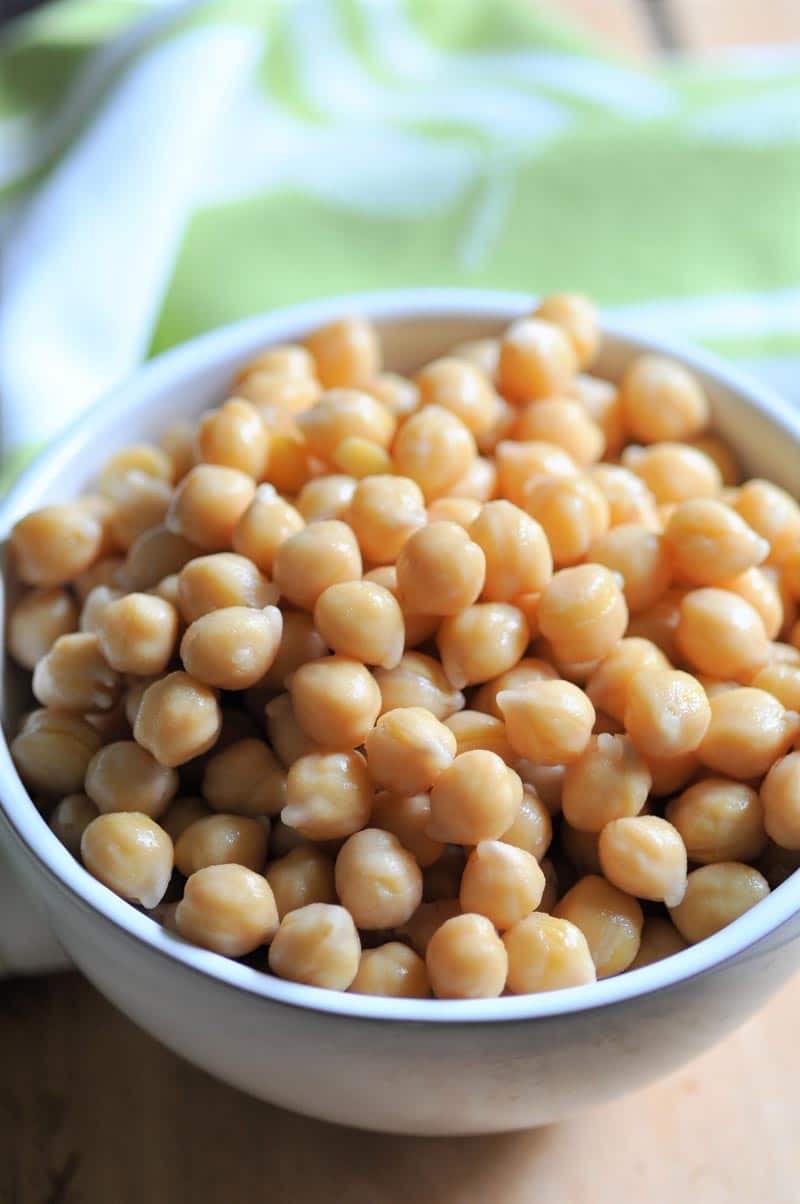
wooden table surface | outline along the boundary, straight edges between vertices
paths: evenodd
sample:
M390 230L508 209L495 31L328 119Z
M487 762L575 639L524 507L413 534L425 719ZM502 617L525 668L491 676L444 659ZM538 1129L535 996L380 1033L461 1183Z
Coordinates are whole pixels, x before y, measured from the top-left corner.
M800 980L789 986L759 1016L684 1071L640 1093L561 1125L525 1133L470 1139L412 1139L366 1135L306 1120L256 1102L221 1085L171 1055L129 1023L76 974L37 980L21 980L0 986L0 1204L244 1204L263 1199L275 1204L395 1204L413 1199L435 1204L666 1204L687 1200L702 1204L796 1204L800 1196L797 1085L800 1080L800 1041L796 1039ZM553 5L636 60L647 61L666 51L800 39L800 0L564 0Z

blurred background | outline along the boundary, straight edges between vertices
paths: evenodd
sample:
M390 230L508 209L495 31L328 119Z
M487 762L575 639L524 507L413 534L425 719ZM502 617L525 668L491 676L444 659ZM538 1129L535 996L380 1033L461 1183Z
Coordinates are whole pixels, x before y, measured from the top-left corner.
M0 0L0 464L6 481L61 425L154 353L225 321L305 297L399 285L483 285L528 290L582 289L633 324L702 341L800 400L800 6L797 0L175 0L60 0L46 5ZM0 1064L0 1204L180 1204L221 1200L394 1201L604 1204L612 1200L796 1203L800 1153L796 1140L800 1051L793 1037L799 988L791 987L754 1021L681 1074L600 1112L545 1131L458 1141L428 1141L357 1134L297 1118L240 1096L179 1061L129 1024L74 973L14 976L25 915L0 934ZM311 1049L297 1073L315 1073Z

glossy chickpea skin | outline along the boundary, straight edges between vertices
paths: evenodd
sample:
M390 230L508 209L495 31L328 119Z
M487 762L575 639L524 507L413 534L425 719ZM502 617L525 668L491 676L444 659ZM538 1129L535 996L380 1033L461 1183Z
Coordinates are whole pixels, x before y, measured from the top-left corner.
M697 670L721 678L747 681L768 661L770 653L769 643L761 616L744 598L727 590L708 588L690 591L682 600L676 636L677 646L688 662Z
M198 462L225 466L243 472L257 481L261 479L266 469L269 447L269 432L258 411L251 403L235 396L225 402L220 408L202 417L198 425L196 440L196 458Z
M315 902L289 911L283 918L270 946L269 965L272 972L281 978L334 990L348 990L358 971L361 954L361 946L353 919L345 907L321 902Z
M44 507L27 515L16 523L11 532L10 541L16 569L22 581L34 586L51 587L65 584L88 569L102 554L104 536L103 527L97 517L78 503L66 503Z
M365 761L358 752L318 752L300 757L290 768L287 780L286 804L281 812L282 822L309 840L326 840L347 837L365 827L369 821L374 789Z
M281 594L294 606L312 611L324 590L334 584L358 580L362 574L362 560L356 539L349 526L337 519L313 523L284 541L276 552L273 565L273 579Z
M248 606L260 609L277 601L277 590L249 560L235 553L219 553L193 559L181 570L178 580L178 595L181 612L186 622L191 623L208 613L225 607Z
M397 560L398 586L402 603L409 611L426 614L453 615L476 602L485 583L486 561L483 551L459 525L435 521L411 535L404 545Z
M459 900L463 912L484 915L500 930L508 929L536 909L544 892L545 878L537 860L528 852L502 841L488 840L479 842L468 858L461 881Z
M692 785L669 803L666 810L666 817L681 835L691 861L702 864L726 861L755 861L765 849L767 841L763 808L757 792L744 783L724 778L708 777Z
M778 700L766 692L755 688L742 687L718 695L710 701L710 723L697 751L702 764L719 773L744 781L759 777L768 772L773 763L787 753L793 741L800 733L800 716L785 709Z
M733 502L733 507L749 526L770 545L769 561L779 565L793 553L800 538L800 505L784 490L766 480L752 479L739 489Z
M75 631L78 625L78 608L74 599L66 589L56 587L29 590L12 608L9 619L8 644L10 655L24 668L32 670L40 659L46 655L59 637Z
M503 395L513 402L526 401L555 396L564 391L578 370L578 358L571 340L560 326L540 318L523 318L511 324L501 338L497 373L498 386Z
M400 425L391 449L393 461L398 474L416 481L427 502L447 494L449 487L461 478L468 469L477 452L474 436L458 417L440 405L429 405L410 416Z
M589 548L588 557L590 561L604 566L622 577L624 597L629 611L635 613L653 607L666 592L672 580L673 568L668 547L662 535L641 524L620 524L612 528Z
M280 919L290 912L313 903L335 904L337 900L334 879L334 864L322 850L310 843L304 843L292 849L276 860L271 861L265 871L265 876L272 889Z
M176 488L165 522L169 530L184 537L201 548L209 551L224 550L231 547L232 535L237 523L253 501L255 493L255 483L252 477L238 469L214 464L202 464L193 467Z
M769 893L769 886L765 878L754 868L739 862L729 861L700 867L689 874L685 893L681 902L670 910L671 919L683 938L692 944L711 936L741 916Z
M418 484L408 477L377 474L359 482L352 496L346 518L356 536L363 556L375 565L394 563L409 536L426 523L425 498Z
M264 825L255 819L234 815L217 814L201 818L187 827L175 843L175 864L178 870L187 877L209 865L233 864L243 866L253 871L261 871L267 856L268 833Z
M471 845L481 840L499 840L516 818L522 802L523 790L521 779L499 756L486 750L475 750L459 754L449 766L440 773L430 793L431 816L428 832L436 840Z
M627 736L603 733L591 737L589 744L581 756L566 768L562 790L562 807L565 818L575 828L582 831L598 833L611 821L637 816L645 806L652 783L652 778L645 760Z
M516 756L506 737L504 723L498 718L485 712L474 710L461 710L444 721L455 737L457 744L457 753L484 748L497 754L508 764L515 762Z
M436 930L447 920L461 914L458 898L440 898L433 901L423 902L408 921L396 929L396 935L408 940L415 951L424 958L431 938Z
M633 438L643 443L688 439L700 433L707 424L709 416L708 402L699 384L690 372L674 361L655 355L643 355L636 358L623 375L620 388L625 423Z
M262 679L262 683L268 690L279 691L283 689L289 677L302 665L326 655L328 648L318 631L314 626L312 617L308 613L293 611L283 611L281 640L274 660Z
M687 943L670 921L657 916L647 916L644 922L639 950L636 957L629 967L630 970L638 969L664 959L682 951L687 947Z
M305 340L305 347L312 357L317 375L324 388L365 386L377 375L381 366L381 352L377 335L371 323L362 317L354 316L333 321L317 330Z
M273 750L284 767L289 768L302 756L319 751L318 745L303 732L295 718L290 696L287 692L270 699L264 708L268 739Z
M98 634L101 649L109 665L118 672L151 677L165 671L172 657L178 633L178 614L171 604L158 597L141 593L131 593L110 601L104 610Z
M426 654L411 651L405 653L396 667L391 670L376 669L374 676L381 693L381 713L400 707L423 707L443 721L464 707L465 699L463 693L453 687L439 662Z
M657 816L642 815L613 820L601 830L598 843L599 859L605 878L615 886L633 897L663 902L668 906L676 906L683 897L686 888L687 870L687 851L679 833L672 824Z
M766 560L770 545L761 537L733 510L718 500L697 498L678 505L667 523L665 537L674 566L684 579L696 585L714 585L756 566Z
M271 888L263 876L242 865L232 864L211 864L195 871L188 880L176 912L176 922L179 933L193 943L230 957L240 957L269 942L278 930L278 914Z
M161 901L168 885L173 866L173 847L170 838L149 816L132 812L100 815L89 823L82 835L80 848L83 864L92 875L115 893L148 909L154 907Z
M592 544L606 532L610 524L610 509L604 494L590 477L586 476L532 479L525 491L524 508L543 528L549 541L555 565L561 567L575 565L586 557Z
M456 753L457 743L454 734L429 711L419 706L391 710L381 715L373 729L367 734L365 745L370 775L376 784L403 794L412 795L429 790L443 770L451 764Z
M605 438L602 431L579 402L566 399L553 398L532 402L522 408L512 430L514 437L521 441L542 440L564 448L579 466L586 467L600 460L605 448Z
M436 640L443 667L449 680L458 688L485 682L509 670L521 659L530 640L529 624L522 610L509 604L485 602L466 607L457 614L445 617L438 629Z
M120 677L106 662L98 637L91 633L75 633L60 636L45 655L38 661L33 673L33 694L42 705L68 711L81 712L108 711L117 701L121 691Z
M510 827L504 832L501 838L503 842L524 850L532 855L540 863L549 849L553 836L553 824L549 810L532 786L523 782L523 798L518 813Z
M202 782L202 795L213 810L252 816L275 816L282 810L287 800L287 780L285 772L264 740L246 737L209 757L205 765Z
M455 414L476 437L484 436L491 428L496 416L497 400L488 378L479 368L463 359L455 357L444 357L430 363L419 372L415 378L421 406L437 405Z
M664 505L683 503L688 500L700 501L716 497L721 492L722 481L717 467L713 460L695 447L682 443L660 442L645 448L632 445L623 452L622 462L643 480L658 503Z
M494 453L497 472L497 483L499 496L526 510L528 493L532 482L541 477L551 479L578 476L578 467L566 451L556 445L543 441L530 441L520 442L504 439L498 443Z
M559 571L544 589L537 612L540 632L552 645L559 659L572 663L593 662L608 655L624 634L628 620L628 611L623 593L613 573L603 565L587 564Z
M642 910L635 898L596 875L588 875L582 879L563 896L555 910L555 915L576 925L585 936L596 971L598 979L610 977L628 968L638 952L643 922Z
M354 658L368 664L377 664L388 669L394 668L402 658L405 640L405 627L402 611L394 595L386 587L364 580L338 583L330 586L318 597L314 610L314 623L321 636L334 653Z
M505 947L492 924L485 916L469 914L451 917L435 930L428 942L426 953L426 964L433 993L438 998L464 999L475 998L495 998L501 994L505 986L508 969L508 958Z
M514 994L526 994L567 988L594 982L597 976L587 940L580 928L570 921L547 914L534 912L525 917L504 933L503 939L508 959L507 989Z
M305 521L301 513L287 501L278 495L272 485L262 484L257 488L250 504L238 520L232 532L232 545L234 552L248 559L266 576L272 573L276 552L284 541L304 528Z
M212 814L210 809L201 797L187 795L173 800L167 809L159 818L159 824L167 833L175 845L186 829L195 822Z
M559 680L532 682L518 688L502 691L497 697L497 703L505 720L509 742L518 755L544 766L564 765L578 759L588 745L595 720L594 708L584 692L571 683Z
M183 672L177 671L157 680L145 690L140 703L134 727L134 736L137 742L150 752L161 765L172 767L178 766L208 750L215 743L221 727L221 713L217 697L212 689Z
M636 746L645 756L660 757L675 757L692 752L700 746L711 720L711 708L705 692L699 682L689 674L672 669L646 669L637 673L630 682L623 718L625 728Z
M422 899L422 874L417 862L392 833L373 828L367 828L349 837L338 854L335 867L335 883L339 899L349 912L358 928L366 930L391 928L405 923L415 911Z
M540 593L551 579L553 567L552 554L543 528L523 510L506 500L501 499L485 503L468 529L469 537L483 550L486 566L482 596L486 601L511 602L521 594Z
M535 657L526 657L519 660L514 667L483 684L472 696L472 704L477 710L484 711L498 719L503 717L497 701L498 696L502 691L514 689L525 685L529 682L558 679L558 671L548 662Z
M82 790L88 765L101 744L100 736L93 726L80 716L46 709L34 711L11 742L11 754L20 776L29 789L50 795L65 796Z
M793 752L774 763L762 783L760 794L766 831L771 839L783 849L792 850L800 849L800 752Z
M357 975L348 989L353 993L400 998L427 998L430 994L430 986L425 962L416 952L400 942L393 941L375 948L362 951Z
M186 670L200 683L226 690L244 690L260 681L275 659L282 636L282 613L277 607L269 606L261 610L244 607L223 608L209 613L194 621L187 629L181 641L180 654Z
M132 741L118 741L106 745L95 754L87 767L85 782L86 792L101 813L124 811L139 812L157 820L164 812L178 789L178 775L174 770L159 764L149 752Z
M361 663L344 657L330 656L309 662L296 670L288 684L296 719L303 731L320 745L340 749L353 749L361 745L376 722L381 709L381 692L375 679Z
M65 797L57 804L49 820L49 826L61 842L74 857L79 857L82 835L88 825L99 813L97 808L86 794L76 793Z
M444 844L430 837L427 831L430 821L430 799L428 794L399 795L386 790L377 794L372 807L371 824L395 835L400 842L414 857L421 868L425 868L435 863L444 851Z
M553 323L562 329L571 342L581 369L588 368L596 356L601 344L601 335L597 310L591 300L584 295L572 293L554 293L543 298L534 312L534 317Z

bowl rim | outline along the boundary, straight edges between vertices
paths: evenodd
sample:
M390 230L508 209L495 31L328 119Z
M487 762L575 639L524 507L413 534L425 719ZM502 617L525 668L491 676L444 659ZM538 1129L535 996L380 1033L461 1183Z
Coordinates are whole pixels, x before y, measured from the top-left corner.
M190 972L211 978L216 984L276 1003L340 1017L423 1023L502 1023L533 1020L595 1010L671 988L716 969L788 923L800 909L800 874L794 874L755 907L715 935L663 961L595 983L545 993L476 1000L412 1000L350 994L290 982L185 942L91 877L58 840L36 808L15 770L4 732L0 744L0 817L5 833L67 899L116 930L116 934ZM5 540L14 520L37 504L37 493L93 436L94 428L106 426L110 409L118 413L137 407L146 397L180 381L186 373L213 366L218 359L240 352L244 357L261 344L296 338L315 326L351 312L379 320L469 318L505 322L532 310L534 294L489 289L415 288L350 294L280 308L221 327L170 349L142 366L131 378L85 411L32 462L0 502L0 538ZM800 445L800 410L714 354L668 338L652 336L612 320L602 320L603 332L639 352L653 352L673 356L734 394L749 408L762 412L793 441Z

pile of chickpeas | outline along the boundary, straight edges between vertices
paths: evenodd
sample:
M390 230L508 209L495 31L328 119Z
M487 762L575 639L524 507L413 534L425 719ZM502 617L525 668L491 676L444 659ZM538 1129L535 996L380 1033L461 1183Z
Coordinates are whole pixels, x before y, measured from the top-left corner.
M181 938L293 981L331 989L401 997L486 998L576 986L645 965L708 937L752 907L800 864L800 505L772 482L742 479L734 453L709 428L709 404L701 385L682 365L652 354L635 357L616 384L589 373L601 343L595 309L584 297L556 294L495 337L462 344L407 379L384 369L375 328L357 317L333 322L298 344L271 346L242 368L220 407L110 456L89 496L42 508L17 522L11 537L17 576L26 588L9 615L8 649L31 675L36 707L25 716L11 745L18 772L58 837L95 878Z

